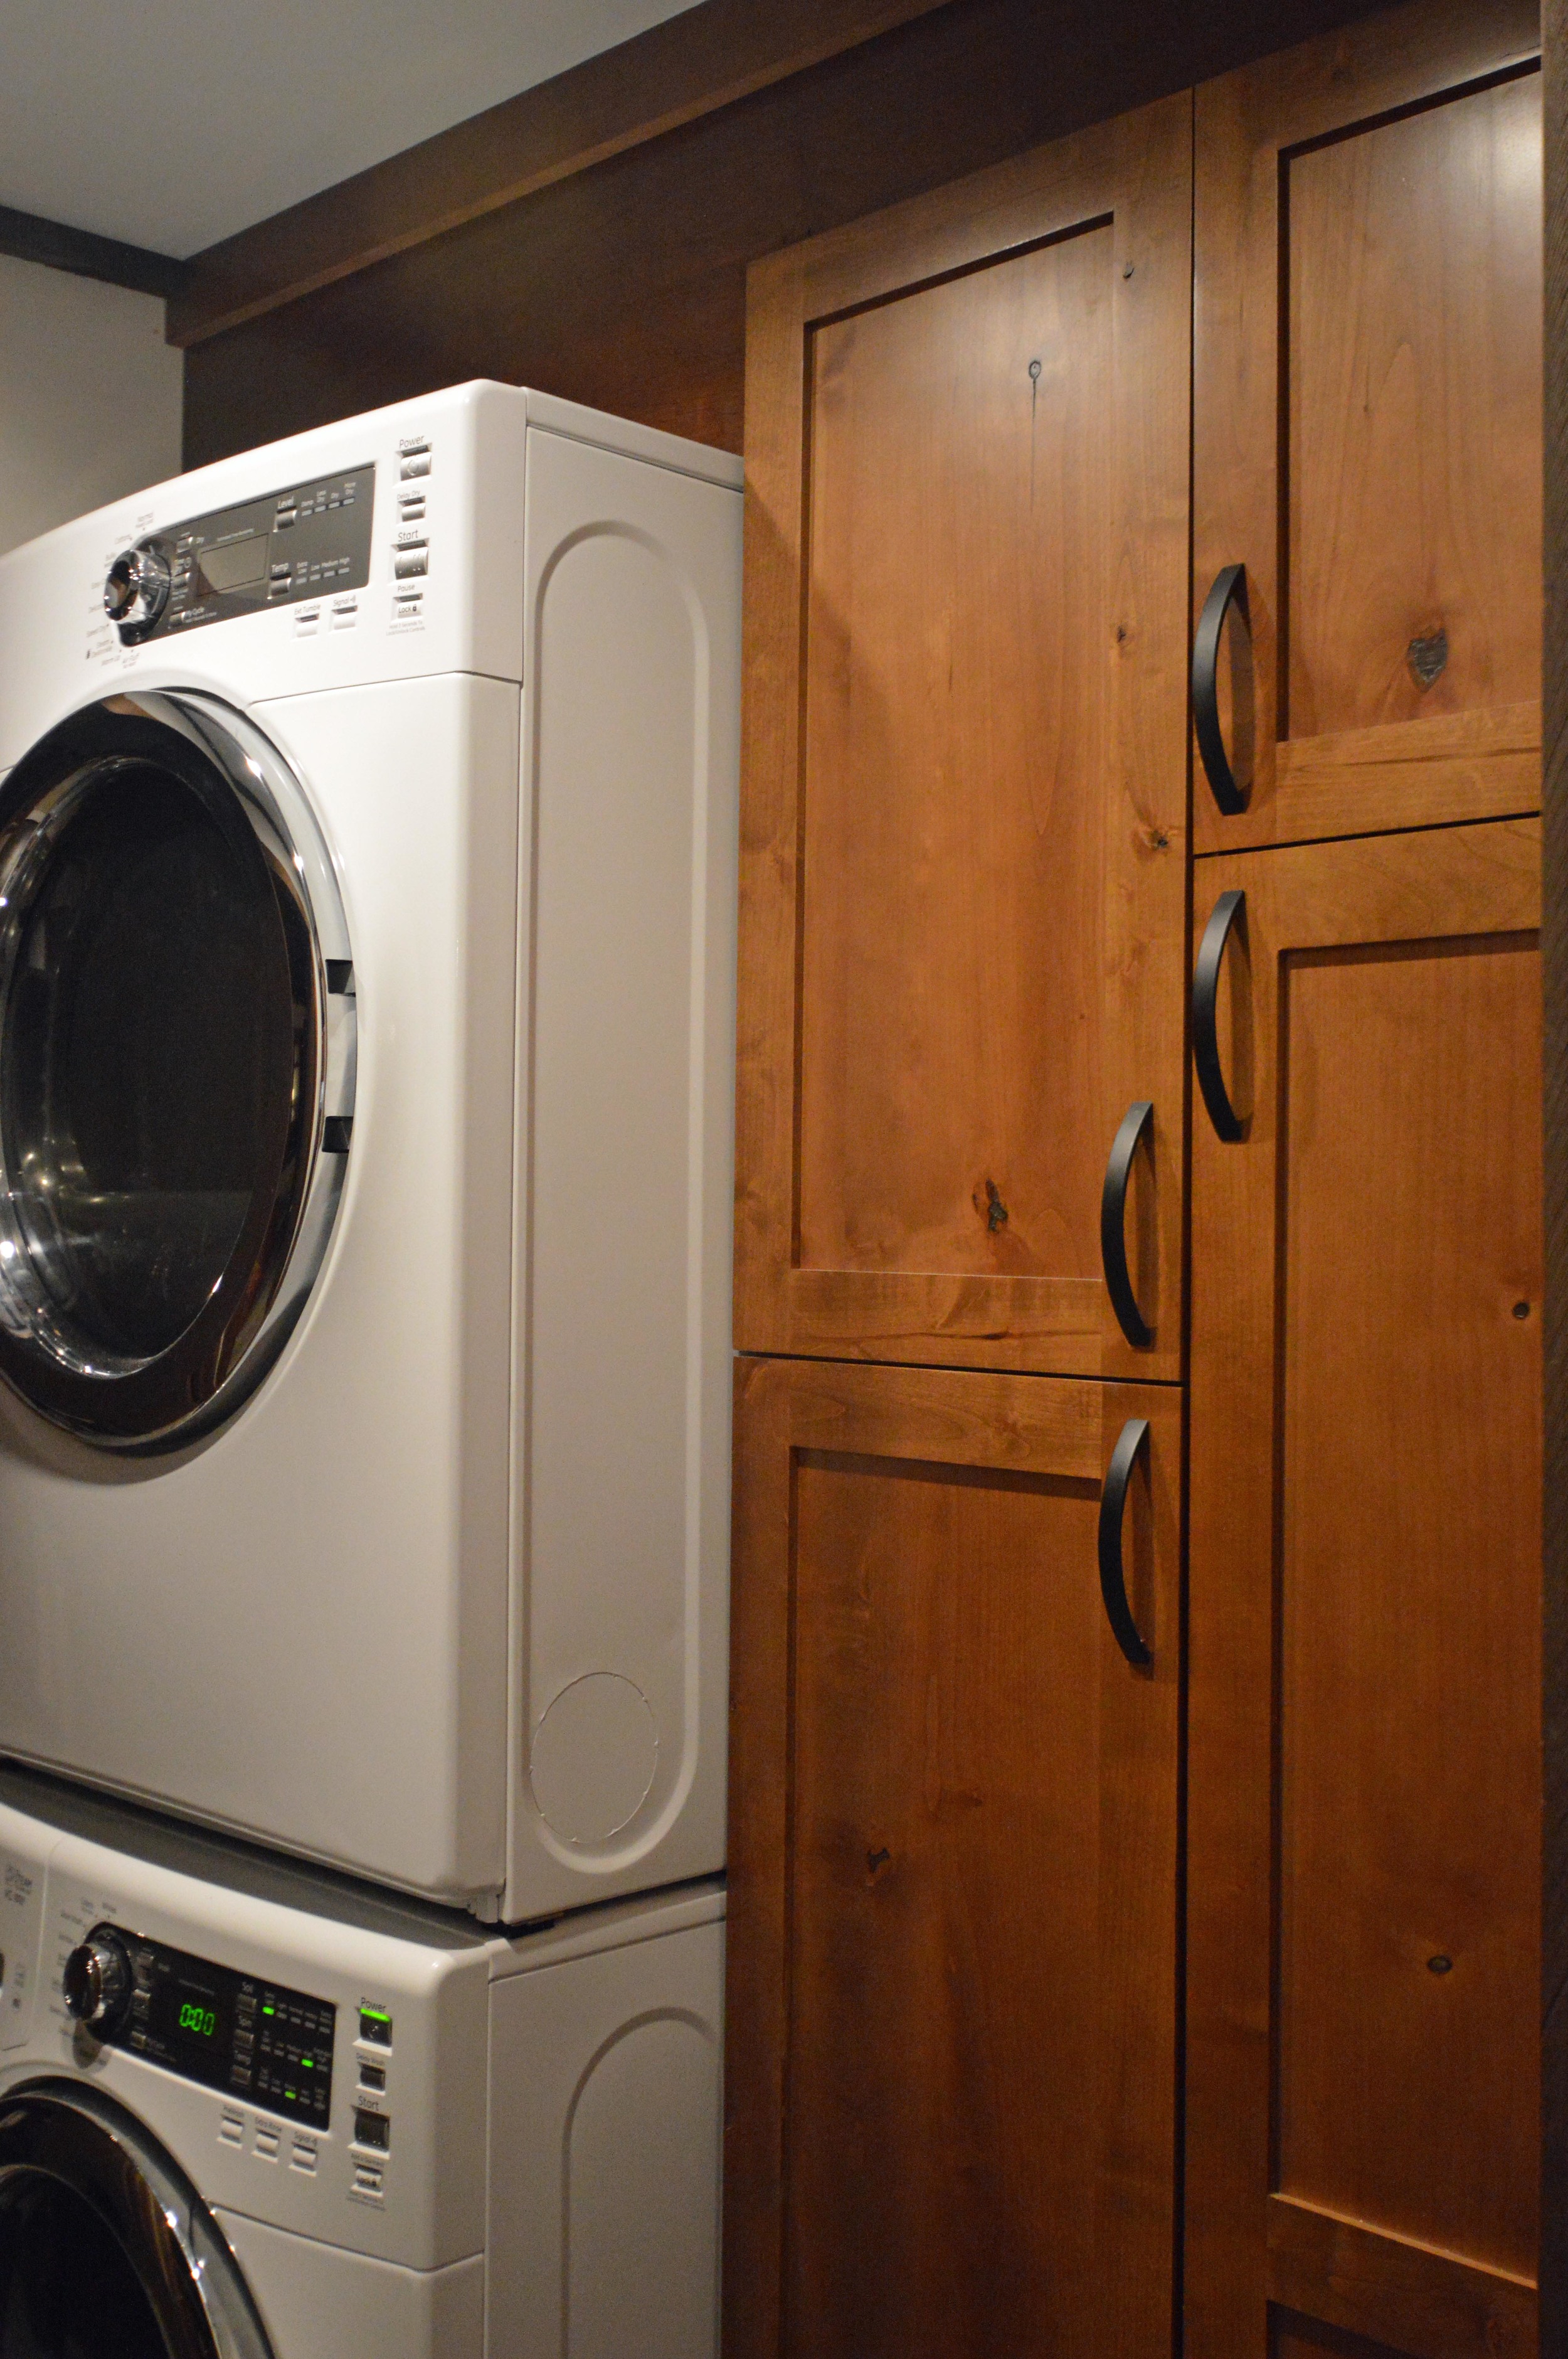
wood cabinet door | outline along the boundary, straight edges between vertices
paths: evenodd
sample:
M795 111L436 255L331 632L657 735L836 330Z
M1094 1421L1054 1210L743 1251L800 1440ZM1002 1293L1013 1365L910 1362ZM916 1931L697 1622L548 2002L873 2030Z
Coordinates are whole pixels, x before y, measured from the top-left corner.
M1198 919L1220 893L1238 894L1217 1027L1233 1137L1195 1108L1190 1453L1186 2352L1189 2359L1295 2359L1327 2352L1472 2359L1532 2353L1538 2215L1541 1790L1541 1180L1539 822L1526 819L1198 861ZM1195 1046L1207 1058L1208 1019L1195 1005Z
M1536 0L1424 0L1198 88L1195 109L1194 510L1195 842L1199 852L1501 816L1539 808L1541 575L1541 126ZM1201 613L1233 568L1242 567L1249 636L1233 605L1218 628L1213 703ZM1221 738L1223 810L1203 760L1206 704Z
M737 1396L724 2290L725 2359L1170 2359L1173 2324L1181 1397L1176 1388L817 1362L741 1360ZM1103 1489L1119 1440L1135 1419L1149 1422L1120 1523L1130 1610L1152 1661L1134 1669L1111 1633L1096 1562Z
M758 264L751 273L747 379L746 641L738 1136L737 1335L743 1350L1165 1377L1179 1373L1183 1142L1191 102L1184 95ZM1123 1117L1139 1103L1154 1110L1134 1162L1122 1235L1135 1318L1153 1340L1128 1342L1101 1276L1102 1179Z

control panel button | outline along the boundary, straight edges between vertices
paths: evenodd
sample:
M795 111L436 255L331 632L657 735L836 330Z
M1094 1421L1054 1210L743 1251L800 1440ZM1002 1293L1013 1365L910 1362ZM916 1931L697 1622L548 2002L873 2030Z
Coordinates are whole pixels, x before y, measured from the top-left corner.
M406 481L429 475L431 466L431 458L429 451L412 451L404 455L400 462L400 478Z
M355 2107L353 2139L358 2145L382 2152L390 2151L390 2119L387 2115L363 2108Z
M428 572L428 547L421 547L397 552L395 560L395 573L398 580L424 576Z
M359 2012L359 2038L365 2043L390 2049L393 2038L393 2019L387 2012L367 2006L362 2006Z

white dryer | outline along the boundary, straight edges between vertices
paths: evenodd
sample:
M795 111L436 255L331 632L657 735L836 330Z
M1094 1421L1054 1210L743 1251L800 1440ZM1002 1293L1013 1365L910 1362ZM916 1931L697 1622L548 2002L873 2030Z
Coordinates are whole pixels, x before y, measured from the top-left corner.
M123 2359L709 2359L716 2349L723 1894L712 1886L596 1909L517 1940L482 1932L470 1918L386 1897L125 1810L25 1771L0 1772L0 2350L52 2359L94 2351Z
M0 560L0 1751L508 1923L716 1870L723 1861L741 514L738 461L522 390L480 383L207 467L64 528Z

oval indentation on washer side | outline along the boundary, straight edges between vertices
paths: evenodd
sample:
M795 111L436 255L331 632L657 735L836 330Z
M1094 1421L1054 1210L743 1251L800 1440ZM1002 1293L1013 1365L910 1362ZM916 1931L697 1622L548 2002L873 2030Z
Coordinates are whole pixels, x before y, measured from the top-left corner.
M579 1679L561 1690L548 1706L535 1734L530 1757L530 1780L541 1816L557 1837L572 1844L589 1845L606 1842L633 1820L652 1788L658 1763L659 1735L654 1713L641 1689L619 1674L596 1672Z

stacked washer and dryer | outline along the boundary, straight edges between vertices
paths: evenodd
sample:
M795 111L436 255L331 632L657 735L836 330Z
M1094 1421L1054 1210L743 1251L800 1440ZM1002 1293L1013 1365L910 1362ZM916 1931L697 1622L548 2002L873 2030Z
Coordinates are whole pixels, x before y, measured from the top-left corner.
M0 2359L707 2359L715 2340L727 1671L730 1224L741 525L738 461L516 388L475 384L225 461L59 530L0 562Z

